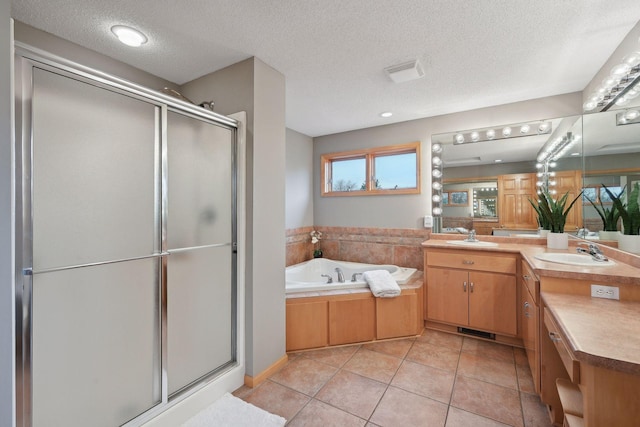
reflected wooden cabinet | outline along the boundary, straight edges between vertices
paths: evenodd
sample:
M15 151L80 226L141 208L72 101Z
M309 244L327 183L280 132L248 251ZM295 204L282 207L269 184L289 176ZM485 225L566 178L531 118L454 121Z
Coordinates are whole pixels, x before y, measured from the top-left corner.
M556 196L560 197L561 196L568 192L569 194L566 206L568 207L570 203L575 199L582 189L582 174L580 170L571 170L569 171L558 171L554 177L556 184L554 187L556 191ZM583 222L582 215L582 198L579 198L569 213L565 225L565 232L574 232L582 227Z
M498 201L499 225L501 228L526 229L537 229L538 227L536 214L528 199L536 199L536 184L537 180L535 172L526 174L518 174L502 175L498 176Z

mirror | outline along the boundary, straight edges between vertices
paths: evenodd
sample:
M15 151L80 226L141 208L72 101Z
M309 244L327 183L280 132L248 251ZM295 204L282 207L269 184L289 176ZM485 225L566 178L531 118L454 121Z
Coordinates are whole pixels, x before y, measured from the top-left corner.
M432 197L434 220L433 232L447 232L460 233L474 227L478 234L495 235L536 234L535 216L524 194L501 194L512 190L518 183L524 185L529 191L543 180L554 183L557 194L564 194L573 184L575 194L584 188L585 194L572 210L576 218L567 222L567 231L590 240L598 240L604 224L587 198L610 207L603 185L615 190L640 180L640 114L634 109L618 110L525 123L531 127L548 122L552 130L547 133L531 133L521 136L517 132L523 123L473 130L452 132L432 135L433 180ZM552 168L540 167L540 156L552 142L568 135L575 140L555 161ZM444 198L453 192L468 191L469 204L465 206L445 203ZM492 128L497 136L506 127L511 128L513 137L486 140L486 135ZM478 142L471 142L471 134L478 132ZM468 142L456 143L461 134ZM535 183L530 182L533 173Z

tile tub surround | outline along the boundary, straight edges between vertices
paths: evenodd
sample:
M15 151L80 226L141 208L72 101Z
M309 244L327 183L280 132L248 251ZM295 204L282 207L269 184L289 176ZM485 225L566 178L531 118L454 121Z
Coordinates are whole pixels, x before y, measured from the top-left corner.
M423 254L421 244L430 237L430 229L361 228L357 227L304 227L286 230L287 254L287 267L308 260L312 258L314 247L311 243L309 233L314 229L322 232L323 236L320 244L324 257L337 260L374 264L389 264L423 270Z
M291 353L288 364L255 389L243 387L233 392L236 396L265 410L286 417L289 426L419 426L423 425L449 427L474 426L550 426L545 407L531 390L531 377L524 350L495 343L428 330L418 337ZM497 380L482 373L495 365L505 370Z

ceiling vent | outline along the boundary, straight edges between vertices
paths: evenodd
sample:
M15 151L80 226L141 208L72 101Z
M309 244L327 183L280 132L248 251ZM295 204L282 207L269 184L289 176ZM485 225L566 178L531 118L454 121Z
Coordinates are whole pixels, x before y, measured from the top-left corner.
M385 71L393 82L400 83L418 79L424 76L424 72L418 60L414 60L386 68L385 67Z

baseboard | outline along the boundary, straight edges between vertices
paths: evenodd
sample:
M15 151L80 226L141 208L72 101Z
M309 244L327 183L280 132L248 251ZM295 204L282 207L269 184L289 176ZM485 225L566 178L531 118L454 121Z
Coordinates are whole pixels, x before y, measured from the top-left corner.
M285 354L273 364L265 370L259 374L253 377L246 375L244 377L244 384L248 387L253 388L257 386L266 380L270 376L277 371L288 362L288 356L289 355Z

